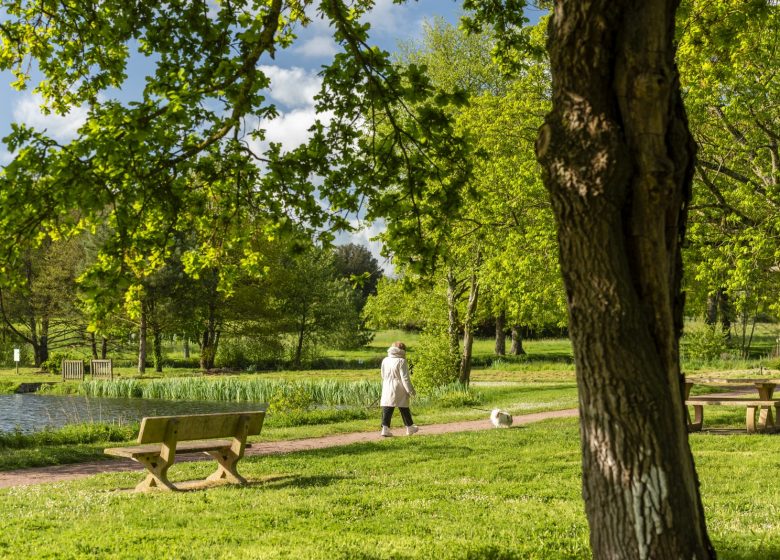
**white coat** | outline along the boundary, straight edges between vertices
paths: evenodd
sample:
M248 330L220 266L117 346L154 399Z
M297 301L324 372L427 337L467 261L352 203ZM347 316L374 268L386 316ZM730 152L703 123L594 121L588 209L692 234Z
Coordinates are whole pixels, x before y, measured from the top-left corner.
M399 348L393 346L388 349L388 356L381 362L382 392L380 406L397 407L409 408L410 397L416 394L410 379L407 360L405 358L405 351Z

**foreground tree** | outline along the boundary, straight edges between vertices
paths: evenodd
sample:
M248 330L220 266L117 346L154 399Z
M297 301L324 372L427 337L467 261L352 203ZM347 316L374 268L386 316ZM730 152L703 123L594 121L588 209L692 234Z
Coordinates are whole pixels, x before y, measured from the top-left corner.
M686 433L680 386L679 344L683 315L681 243L684 239L695 152L680 93L675 57L675 1L557 0L550 23L548 44L553 80L553 107L539 133L537 152L557 220L562 269L569 305L569 326L574 349L579 392L583 462L583 493L591 531L591 544L595 558L711 558L715 555L707 534L698 481Z

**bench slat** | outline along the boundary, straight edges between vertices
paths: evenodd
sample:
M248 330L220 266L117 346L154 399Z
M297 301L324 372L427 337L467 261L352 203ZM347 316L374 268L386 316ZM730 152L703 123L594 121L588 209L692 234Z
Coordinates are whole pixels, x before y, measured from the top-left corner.
M220 439L218 440L212 440L185 442L178 442L175 453L179 454L194 453L212 451L228 448L232 445L233 439ZM139 455L156 454L160 453L162 444L143 444L145 445L111 448L104 449L104 453L110 455L120 457L125 457L133 459ZM250 448L252 444L246 444L245 447Z
M164 416L143 418L138 438L138 444L163 442L168 422L172 419L178 420L177 432L177 439L181 442L187 440L198 440L234 436L237 432L240 418L245 415L248 419L248 435L258 435L261 431L266 410L262 411L203 414L184 416Z
M764 406L768 407L777 405L780 401L780 399L765 400L755 399L747 399L736 397L722 397L717 399L711 398L691 398L685 401L685 404L689 406L700 405L740 406Z

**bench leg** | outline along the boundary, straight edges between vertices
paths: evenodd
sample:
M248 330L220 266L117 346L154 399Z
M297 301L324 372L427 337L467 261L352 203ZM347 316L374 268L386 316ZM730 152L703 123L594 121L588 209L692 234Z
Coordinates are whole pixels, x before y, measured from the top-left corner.
M746 417L746 424L748 433L756 433L756 424L755 420L756 406L747 406ZM759 426L761 426L761 422L759 418Z
M693 405L694 411L694 418L693 422L690 422L688 426L688 431L691 432L701 431L703 426L703 405Z
M248 481L237 472L237 462L243 457L238 455L228 448L223 450L206 452L215 459L219 464L218 469L205 480L210 481L225 481L233 483L244 484Z
M761 431L765 430L767 426L773 426L774 422L772 409L769 407L758 407L759 413L759 419L758 424Z
M149 456L140 456L136 459L146 467L149 472L145 480L138 484L135 489L137 491L145 491L154 489L165 490L178 490L174 484L168 480L167 475L170 464L161 459L159 455L151 455Z

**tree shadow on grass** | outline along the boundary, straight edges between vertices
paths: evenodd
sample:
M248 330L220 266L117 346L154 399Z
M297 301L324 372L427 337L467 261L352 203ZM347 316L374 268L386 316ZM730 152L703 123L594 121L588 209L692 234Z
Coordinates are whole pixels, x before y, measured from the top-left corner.
M353 457L377 453L387 453L392 454L398 452L404 453L413 452L419 457L429 456L434 459L443 456L455 458L468 456L474 454L475 450L468 446L453 444L444 444L436 442L432 439L418 437L414 440L414 445L404 446L383 441L362 443L354 443L342 446L305 450L295 454L300 456L307 455L323 459L349 456ZM407 438L399 435L398 440Z
M347 479L352 477L341 476L337 475L316 475L312 476L290 475L279 475L250 480L244 487L260 487L277 489L290 488L311 488L324 487L338 481Z

